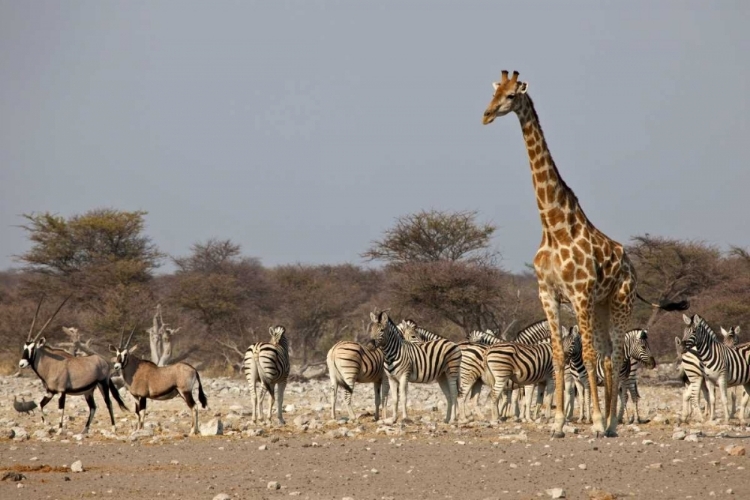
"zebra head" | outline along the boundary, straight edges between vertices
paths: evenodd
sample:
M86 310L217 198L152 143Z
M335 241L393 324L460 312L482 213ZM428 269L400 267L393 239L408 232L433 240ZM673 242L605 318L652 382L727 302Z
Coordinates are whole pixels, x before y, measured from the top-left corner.
M650 369L656 368L656 362L651 352L648 340L648 331L645 329L642 329L633 331L632 339L628 344L630 350L629 357L640 362Z
M419 335L416 329L418 325L413 320L409 319L403 319L397 326L403 337L403 338L409 342L416 343L421 343L422 339Z
M383 347L387 341L386 336L386 332L390 322L392 323L386 311L376 311L370 313L370 317L371 321L368 327L368 333L371 339L374 340L378 347ZM398 328L396 328L397 332Z
M739 332L740 326L729 328L729 332L721 326L720 330L723 337L723 344L729 347L735 347L739 342Z
M564 363L566 363L582 350L580 335L573 334L573 328L569 329L561 325L561 329L563 345L564 359Z
M687 326L685 327L682 340L682 346L685 352L690 351L694 352L698 350L698 347L714 342L720 342L716 335L704 319L697 314L691 317L683 314L683 320Z

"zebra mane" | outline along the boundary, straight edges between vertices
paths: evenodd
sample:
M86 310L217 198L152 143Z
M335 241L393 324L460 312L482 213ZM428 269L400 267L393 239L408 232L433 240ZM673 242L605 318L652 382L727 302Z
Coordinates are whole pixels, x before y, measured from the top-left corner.
M549 324L546 319L543 319L533 323L524 328L516 334L514 342L523 343L536 343L549 340L550 336Z
M501 339L485 331L486 332L475 330L467 334L466 339L471 343L481 344L486 345L490 345L503 341Z
M690 319L690 323L687 329L686 334L683 339L685 340L690 337L694 337L700 339L705 339L713 342L722 343L722 342L704 318L696 314Z
M625 337L626 339L638 337L644 340L648 340L648 330L641 328L636 328L626 332Z
M442 336L417 325L416 322L410 319L404 319L397 326L404 336L405 339L411 342L428 342L436 340L447 340ZM407 337L406 332L411 329L417 335L412 335Z

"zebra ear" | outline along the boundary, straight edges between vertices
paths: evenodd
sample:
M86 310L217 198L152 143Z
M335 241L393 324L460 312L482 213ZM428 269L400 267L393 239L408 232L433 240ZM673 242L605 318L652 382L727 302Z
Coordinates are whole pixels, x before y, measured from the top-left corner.
M389 317L386 311L382 311L380 314L379 319L379 323L384 324L388 322L389 318Z
M721 327L720 328L721 334L725 337L726 337L730 334L729 333L725 328Z
M738 326L735 326L734 331L735 335L739 335L741 330L740 325L736 325Z
M379 322L378 319L378 315L374 312L370 312L370 316L371 322L375 323Z
M275 327L271 326L269 328L269 334L273 336L274 334L274 328Z
M562 325L561 326L561 333L563 338L567 337L569 335L570 331L568 328Z
M639 336L641 340L647 340L648 338L648 334L647 330L641 330L640 334Z
M684 314L683 315L683 322L684 320L685 324L690 325L692 322L692 318Z

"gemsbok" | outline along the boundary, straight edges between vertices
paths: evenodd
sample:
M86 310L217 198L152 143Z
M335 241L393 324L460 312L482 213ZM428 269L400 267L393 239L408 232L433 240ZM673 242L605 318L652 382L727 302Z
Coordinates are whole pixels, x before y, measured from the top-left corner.
M114 367L115 371L120 373L127 389L136 400L135 411L138 417L137 430L143 429L147 399L160 400L169 400L178 395L184 400L193 415L190 435L199 434L198 419L198 411L192 392L197 382L199 400L203 408L207 408L207 399L203 389L198 371L192 366L183 362L161 367L152 362L133 355L138 346L129 347L135 329L133 329L126 343L122 345L122 334L119 347L109 345L110 351L116 354Z
M115 424L111 401L109 395L110 391L122 411L128 411L110 377L110 366L106 359L99 355L76 357L61 349L56 349L46 345L46 339L40 336L68 300L69 295L58 307L32 340L32 334L44 297L39 300L23 350L23 354L18 366L22 369L31 367L43 383L46 393L39 405L43 423L46 424L44 408L55 395L59 394L59 402L60 418L59 429L63 428L65 399L67 395L83 395L89 407L89 415L82 433L87 434L96 411L96 407L93 392L98 387L108 408L113 432Z

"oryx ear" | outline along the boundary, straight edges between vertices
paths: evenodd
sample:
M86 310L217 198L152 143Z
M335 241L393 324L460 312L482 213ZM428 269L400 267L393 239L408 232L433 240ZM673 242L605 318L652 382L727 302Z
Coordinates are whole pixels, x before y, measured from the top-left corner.
M133 353L138 348L138 344L136 344L128 349L128 353Z
M117 349L114 345L110 344L109 345L109 351L113 353L117 353Z
M685 323L685 324L689 325L692 323L692 319L688 316L684 314L683 315L683 320Z
M36 343L37 347L41 347L45 345L46 343L46 339L45 337L41 337Z

